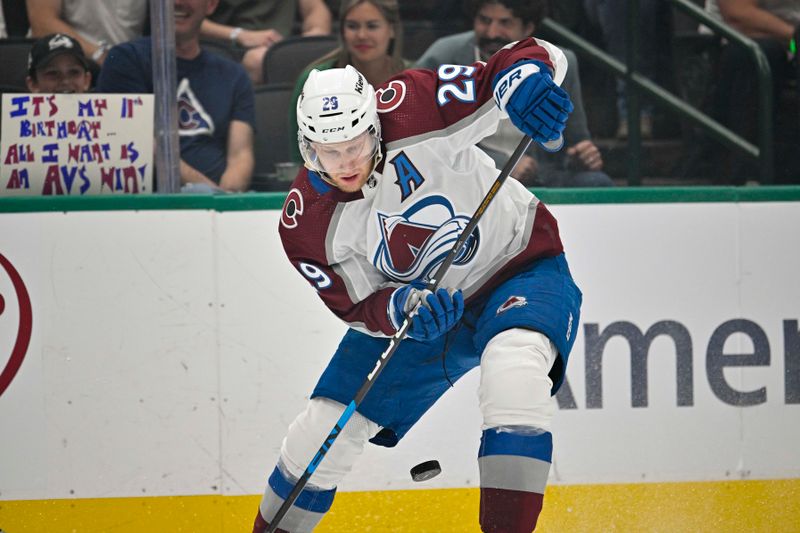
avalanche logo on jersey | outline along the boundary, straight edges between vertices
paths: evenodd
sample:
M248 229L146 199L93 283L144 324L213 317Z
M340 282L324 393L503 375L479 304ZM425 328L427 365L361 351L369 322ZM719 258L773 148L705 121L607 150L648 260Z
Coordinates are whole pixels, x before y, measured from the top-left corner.
M292 188L287 195L281 217L281 224L288 229L292 229L298 226L298 218L303 214L304 208L304 203L302 193L296 188Z
M496 316L512 308L517 307L523 307L527 305L527 299L523 296L511 296L502 304L498 307L496 311Z
M378 222L382 240L378 246L373 262L377 268L391 278L406 282L418 279L426 280L443 261L470 220L469 216L456 214L449 200L442 196L430 196L417 201L401 214L388 214L378 213ZM470 262L478 250L480 237L477 227L454 259L454 265L464 265Z
M376 90L377 109L378 113L386 113L394 110L402 103L406 95L406 86L404 82L400 80L391 80L386 87L381 87Z
M180 83L178 87L178 109L179 131L179 136L213 135L215 128L214 123L192 91L188 79L184 78Z

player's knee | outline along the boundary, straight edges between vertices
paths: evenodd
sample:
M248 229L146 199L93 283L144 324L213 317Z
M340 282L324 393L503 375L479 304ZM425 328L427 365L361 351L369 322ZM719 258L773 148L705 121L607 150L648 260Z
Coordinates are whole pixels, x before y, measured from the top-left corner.
M345 406L335 401L324 398L315 398L310 400L305 410L291 424L281 447L281 461L291 475L299 478L310 463L322 443L329 434L344 410ZM351 469L370 437L377 433L379 426L356 411L344 427L329 451L314 473L313 480L309 485L323 489L333 489L338 483Z
M490 340L482 355L479 394L480 406L484 420L483 429L505 426L523 426L540 428L549 431L552 417L556 409L551 395L552 381L547 375L557 356L557 350L551 341L543 334L535 331L517 328L501 332Z

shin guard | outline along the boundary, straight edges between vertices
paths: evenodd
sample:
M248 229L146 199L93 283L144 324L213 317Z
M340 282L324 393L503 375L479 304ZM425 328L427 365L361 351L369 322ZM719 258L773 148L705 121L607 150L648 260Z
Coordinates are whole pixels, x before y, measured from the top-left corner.
M337 440L314 472L313 478L305 487L279 524L280 529L294 533L306 533L312 531L332 505L338 482L349 472L370 437L378 432L379 426L356 412L341 432ZM323 441L344 410L345 405L323 398L315 398L308 403L306 408L291 424L282 445L278 464L270 476L259 510L262 522L270 523L292 490L295 484L317 452L319 443Z

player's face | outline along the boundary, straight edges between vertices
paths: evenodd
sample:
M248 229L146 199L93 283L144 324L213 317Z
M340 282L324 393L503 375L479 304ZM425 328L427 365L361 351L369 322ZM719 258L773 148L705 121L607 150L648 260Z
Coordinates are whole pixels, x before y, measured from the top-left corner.
M527 37L533 34L535 29L533 23L524 24L521 18L515 17L513 11L498 3L490 3L483 6L478 12L474 20L474 28L481 57L484 61L507 44Z
M389 45L394 36L394 29L378 8L368 1L359 4L350 10L345 17L342 32L344 42L347 49L350 53L354 63L358 65L379 60L383 60L388 56Z
M377 146L377 142L374 136L369 132L365 132L354 139L338 143L323 144L319 143L310 143L316 154L320 165L325 171L331 181L341 190L345 192L355 192L361 189L371 174L373 167L373 162Z
M91 81L91 75L79 60L70 54L60 54L51 59L47 64L36 71L36 80L31 77L27 78L27 84L30 91L36 93L83 93L88 91Z

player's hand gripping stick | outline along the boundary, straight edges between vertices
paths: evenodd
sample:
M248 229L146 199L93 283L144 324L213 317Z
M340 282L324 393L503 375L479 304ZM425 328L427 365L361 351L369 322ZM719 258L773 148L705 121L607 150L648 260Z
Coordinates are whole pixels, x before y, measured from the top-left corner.
M408 332L408 336L416 340L427 341L440 337L454 326L461 318L464 308L463 296L460 290L439 288L435 292L425 289L425 282L415 281L394 291L390 299L388 307L388 314L394 326L398 329L407 316L411 318L411 325Z

